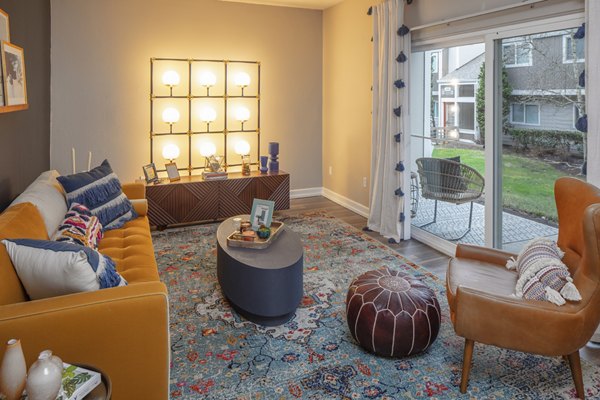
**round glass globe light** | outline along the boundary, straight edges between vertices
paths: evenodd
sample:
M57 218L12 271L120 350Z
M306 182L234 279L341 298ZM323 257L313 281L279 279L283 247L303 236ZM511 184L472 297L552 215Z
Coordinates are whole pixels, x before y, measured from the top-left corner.
M180 150L178 146L174 144L168 144L163 147L163 149L162 154L165 159L169 160L173 160L179 157L180 153Z
M205 157L209 157L215 154L216 152L216 147L214 143L210 142L205 142L200 145L200 154Z
M204 122L208 122L206 123L212 122L216 120L217 115L216 111L212 108L211 107L207 107L200 110L200 119Z
M243 107L239 107L236 109L235 116L236 120L244 122L250 119L250 112L247 108Z
M162 79L163 84L167 85L168 86L175 86L179 84L180 82L180 78L176 71L170 70L168 70L163 74Z
M235 144L234 149L236 153L237 154L242 156L244 155L248 155L250 152L250 146L248 142L243 140L240 140Z
M165 109L162 114L162 118L165 123L173 124L174 123L178 122L180 118L180 115L177 109L171 107L166 109Z
M235 85L241 87L246 87L250 85L251 79L249 75L245 72L240 72L235 75L234 80Z
M209 71L203 71L199 76L199 84L205 87L211 87L215 85L217 80L215 74Z

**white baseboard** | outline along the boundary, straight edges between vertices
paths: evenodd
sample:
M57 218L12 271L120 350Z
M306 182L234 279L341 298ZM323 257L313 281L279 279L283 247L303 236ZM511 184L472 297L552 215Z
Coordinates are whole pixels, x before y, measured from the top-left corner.
M415 226L411 226L411 237L419 241L448 256L453 257L456 251L456 244L452 242L444 240L433 234Z
M298 189L290 190L290 198L293 199L310 197L321 196L323 195L323 188L321 187L312 187L314 188L310 188Z
M326 188L322 188L322 196L368 219L369 213L369 208L357 202L339 194L330 190Z

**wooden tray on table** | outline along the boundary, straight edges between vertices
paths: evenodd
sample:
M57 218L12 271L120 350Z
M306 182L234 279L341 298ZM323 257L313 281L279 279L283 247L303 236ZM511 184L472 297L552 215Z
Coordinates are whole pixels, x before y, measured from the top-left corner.
M266 239L262 239L256 236L253 241L246 240L242 239L241 234L236 232L233 233L227 237L227 242L228 246L255 249L264 249L270 246L275 240L283 230L284 224L283 222L276 221L272 221L270 228L271 232L270 236Z

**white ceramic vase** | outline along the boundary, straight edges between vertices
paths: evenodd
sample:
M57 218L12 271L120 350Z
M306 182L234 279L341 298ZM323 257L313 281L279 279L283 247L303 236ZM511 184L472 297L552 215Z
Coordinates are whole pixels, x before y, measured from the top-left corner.
M46 350L41 352L36 362L30 367L26 384L26 388L29 400L55 400L61 388L61 384L63 368L62 361L57 356L53 356L51 350Z
M16 400L21 398L26 381L26 372L27 372L25 360L20 341L17 339L12 339L7 342L6 349L4 356L0 365L0 393L4 395L7 400Z

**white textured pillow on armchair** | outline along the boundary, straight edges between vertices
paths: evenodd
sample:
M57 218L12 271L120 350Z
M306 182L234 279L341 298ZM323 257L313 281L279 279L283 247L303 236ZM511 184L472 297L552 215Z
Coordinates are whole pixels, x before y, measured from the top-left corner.
M27 239L6 239L1 241L5 246L23 286L32 300L86 291L92 291L104 288L127 285L126 281L121 277L115 269L114 262L108 257L91 248L70 243L51 241Z
M515 295L520 298L549 301L557 305L564 305L566 300L577 301L581 300L580 294L574 284L567 267L561 260L564 253L553 240L545 238L537 238L528 243L519 254L516 260L510 259L505 266L512 270L516 269L518 273L518 278L515 290Z

